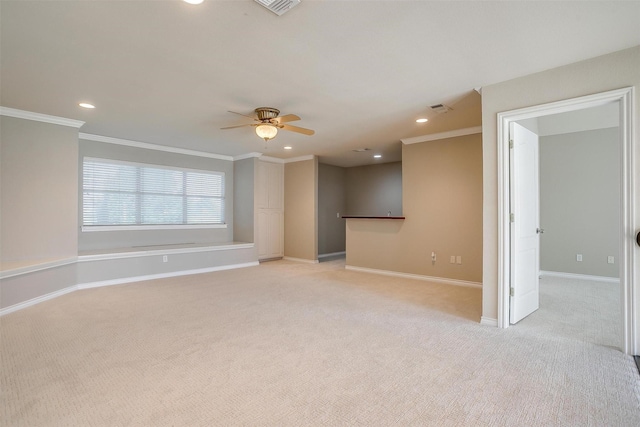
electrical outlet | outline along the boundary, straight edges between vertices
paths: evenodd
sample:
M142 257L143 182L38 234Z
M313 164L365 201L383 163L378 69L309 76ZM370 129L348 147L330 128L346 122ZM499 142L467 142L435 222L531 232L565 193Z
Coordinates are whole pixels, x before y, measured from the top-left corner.
M576 257L576 261L581 262L583 261L583 257L582 254L577 254Z
M450 257L450 263L454 264L455 262L455 257L456 256L452 255Z
M337 218L340 218L340 214L339 211L336 215Z
M163 263L169 262L168 261L168 255L164 255L162 259Z
M462 264L462 258L461 256L457 256L456 259L456 263L458 264Z
M432 262L435 262L436 260L436 253L434 252L432 252L431 255Z
M608 256L607 259L608 264L614 264L615 259L614 256Z

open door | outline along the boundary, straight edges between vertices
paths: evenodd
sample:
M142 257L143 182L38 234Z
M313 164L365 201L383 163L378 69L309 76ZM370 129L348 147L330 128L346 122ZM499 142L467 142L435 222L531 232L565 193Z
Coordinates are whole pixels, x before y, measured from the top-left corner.
M511 256L512 264L510 282L510 323L513 325L539 308L539 276L540 244L539 233L543 231L539 227L539 144L537 135L513 121L510 125L510 139L512 143L510 151L510 173L511 239Z

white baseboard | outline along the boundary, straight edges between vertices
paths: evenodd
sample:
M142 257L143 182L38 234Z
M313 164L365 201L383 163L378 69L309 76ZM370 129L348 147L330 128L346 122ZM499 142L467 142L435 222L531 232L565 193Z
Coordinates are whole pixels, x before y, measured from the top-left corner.
M286 256L282 258L285 260L298 262L314 264L319 263L319 262L316 258L316 260L305 259L290 257Z
M397 277L407 278L412 279L459 286L478 288L482 288L482 284L477 282L473 282L454 279L427 276L409 273L405 273L386 270L382 270L346 265L344 269L350 270Z
M86 289L106 286L117 285L136 282L189 275L206 273L254 266L258 266L259 262L251 262L238 264L226 265L201 269L183 270L173 272L149 275L129 277L104 281L86 283L77 285L77 289Z
M342 255L346 255L346 251L342 251L340 252L336 252L324 254L318 255L318 259L323 258L329 257Z
M241 263L201 269L187 270L183 270L174 272L150 275L130 277L119 279L87 283L74 285L69 287L10 306L0 310L0 316L8 314L31 306L78 290L130 283L141 281L204 273L256 266L260 264L256 260L255 262Z
M497 319L485 317L484 315L483 317L482 315L480 324L485 326L498 327L498 323Z
M77 285L73 285L54 292L49 293L20 303L9 306L0 310L0 317L10 313L32 306L39 303L44 302L75 291L79 289Z
M595 281L620 284L619 278L602 276L588 275L561 272L547 271L540 271L540 276L544 276L564 278L574 279Z

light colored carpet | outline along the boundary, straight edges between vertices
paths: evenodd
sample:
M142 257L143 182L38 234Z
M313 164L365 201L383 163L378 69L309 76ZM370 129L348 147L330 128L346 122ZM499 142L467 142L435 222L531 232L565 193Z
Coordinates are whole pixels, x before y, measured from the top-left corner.
M595 332L583 333L583 325L571 323L578 308L542 295L544 309L505 331L480 325L481 290L345 271L341 260L312 265L286 261L268 262L257 267L80 291L1 317L1 426L147 426L425 426L430 425L495 426L635 426L640 425L640 379L632 359L612 347L610 309L588 308L602 315ZM557 315L547 306L556 304L561 309Z

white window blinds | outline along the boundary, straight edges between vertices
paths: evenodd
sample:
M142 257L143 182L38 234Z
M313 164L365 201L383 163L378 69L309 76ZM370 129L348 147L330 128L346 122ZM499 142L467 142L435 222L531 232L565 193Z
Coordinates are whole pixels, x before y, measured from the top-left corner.
M208 225L224 224L224 173L176 168L87 157L83 159L83 227L117 226Z

